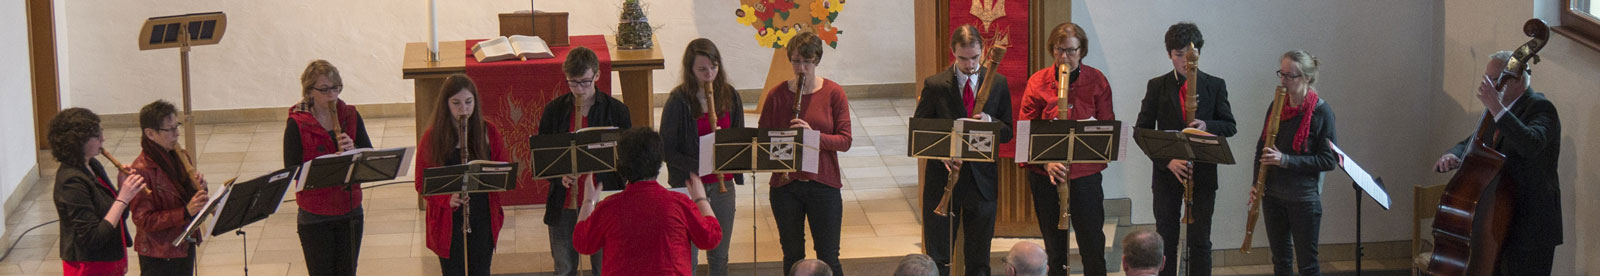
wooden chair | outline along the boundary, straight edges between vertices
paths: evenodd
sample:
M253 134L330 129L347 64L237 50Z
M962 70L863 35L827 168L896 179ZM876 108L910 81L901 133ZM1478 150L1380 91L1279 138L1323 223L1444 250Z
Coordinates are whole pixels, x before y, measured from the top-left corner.
M1412 275L1426 275L1425 268L1430 260L1433 247L1431 234L1425 235L1423 231L1432 227L1423 225L1424 221L1431 223L1438 209L1438 204L1447 185L1424 186L1418 185L1413 187L1414 203L1413 223L1411 249L1410 253L1413 258L1412 267Z

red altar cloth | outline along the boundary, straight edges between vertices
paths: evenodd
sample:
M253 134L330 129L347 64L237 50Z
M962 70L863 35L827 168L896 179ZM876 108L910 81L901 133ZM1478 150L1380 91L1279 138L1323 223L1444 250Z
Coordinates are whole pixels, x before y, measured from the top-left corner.
M942 34L950 34L958 27L964 24L969 24L979 28L980 33L985 39L986 45L994 42L998 31L1005 31L1009 32L1007 54L1001 61L998 72L1006 77L1012 105L1013 118L1021 118L1021 108L1016 104L1021 102L1026 89L1027 81L1032 72L1028 70L1028 56L1033 50L1029 48L1030 39L1028 30L1030 2L1026 0L1004 0L1005 15L995 19L985 28L983 22L976 16L972 14L974 2L982 2L975 0L971 1L949 1L949 29ZM1014 138L1012 142L1003 143L997 150L1001 158L1014 158ZM953 60L952 54L946 57Z
M550 182L532 179L532 170L526 168L530 157L529 137L536 134L544 105L562 94L570 93L561 67L569 52L580 45L595 51L600 65L597 71L596 92L616 94L610 91L611 80L609 52L604 37L600 35L570 36L570 46L551 48L555 58L522 61L512 60L478 64L469 49L483 40L466 40L465 73L472 78L479 91L478 100L485 120L497 126L512 161L523 164L516 188L503 196L505 205L545 204Z

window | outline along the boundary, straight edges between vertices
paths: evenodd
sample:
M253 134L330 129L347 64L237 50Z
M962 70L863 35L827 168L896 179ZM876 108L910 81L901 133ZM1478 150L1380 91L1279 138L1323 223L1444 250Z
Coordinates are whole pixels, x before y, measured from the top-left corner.
M1562 0L1562 7L1560 17L1561 25L1554 28L1557 33L1568 37L1595 50L1600 50L1600 20L1595 16L1600 13L1600 5L1594 5L1591 0Z

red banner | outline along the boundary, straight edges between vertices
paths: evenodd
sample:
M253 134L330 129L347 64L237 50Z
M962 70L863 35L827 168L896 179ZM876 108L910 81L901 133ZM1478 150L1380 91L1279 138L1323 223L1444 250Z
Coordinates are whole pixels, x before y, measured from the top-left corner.
M484 40L468 40L466 46L465 73L472 78L479 91L478 100L485 120L497 126L512 161L521 163L517 188L504 195L504 205L544 204L546 200L550 182L532 179L532 170L528 169L531 151L528 138L537 133L541 115L546 104L562 94L570 93L561 67L569 52L581 45L595 51L600 63L596 84L596 92L609 92L611 81L609 53L603 35L570 36L570 46L550 48L555 58L522 61L513 60L484 63L477 63L470 50L474 45Z
M971 25L978 28L987 46L1002 38L1009 42L1007 53L998 67L998 73L1006 77L1011 99L1013 118L1019 118L1021 109L1017 104L1021 101L1026 90L1027 79L1032 72L1028 72L1029 34L1029 0L973 0L969 1L950 1L949 14L949 29L942 35L948 35L961 25ZM1001 157L1010 158L1014 156L1014 143L1005 143L998 149ZM995 37L998 33L1002 37ZM954 59L953 55L947 58ZM985 23L986 19L991 21Z

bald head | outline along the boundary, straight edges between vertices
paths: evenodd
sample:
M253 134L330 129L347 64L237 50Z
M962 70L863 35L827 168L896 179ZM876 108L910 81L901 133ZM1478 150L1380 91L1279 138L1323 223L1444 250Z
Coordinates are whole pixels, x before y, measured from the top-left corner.
M795 263L791 271L792 272L791 276L832 276L832 269L824 262L817 259L806 259L799 262Z
M1040 245L1030 242L1019 242L1012 247L1005 260L1008 266L1007 272L1011 275L1020 276L1040 276L1045 275L1047 268L1047 255L1044 249Z

